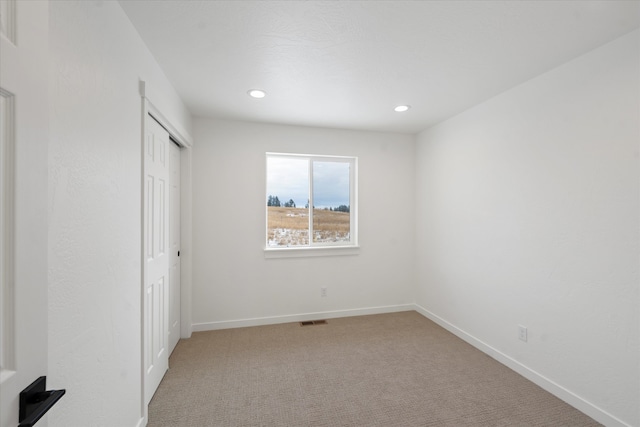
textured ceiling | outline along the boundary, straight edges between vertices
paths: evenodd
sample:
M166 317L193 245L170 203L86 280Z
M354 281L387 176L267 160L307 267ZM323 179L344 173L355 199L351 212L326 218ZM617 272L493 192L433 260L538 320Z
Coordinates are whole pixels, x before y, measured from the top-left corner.
M194 0L164 1L120 0L121 5L191 112L197 116L339 128L415 133L608 42L640 26L640 1L198 1ZM260 100L249 98L245 92L253 87L265 90L269 96ZM393 106L408 103L413 107L406 113L394 113Z

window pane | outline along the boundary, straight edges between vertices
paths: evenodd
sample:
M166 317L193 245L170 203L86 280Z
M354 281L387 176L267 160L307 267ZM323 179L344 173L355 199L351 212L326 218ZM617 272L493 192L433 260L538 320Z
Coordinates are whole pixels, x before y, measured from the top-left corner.
M274 157L267 157L267 247L309 246L309 211L308 207L309 195L309 160L305 159Z
M344 162L313 161L313 168L313 243L321 243L350 242L350 163Z

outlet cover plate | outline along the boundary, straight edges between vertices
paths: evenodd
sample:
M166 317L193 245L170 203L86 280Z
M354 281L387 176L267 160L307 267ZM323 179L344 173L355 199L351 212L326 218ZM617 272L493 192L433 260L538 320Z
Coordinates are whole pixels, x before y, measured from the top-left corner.
M518 337L521 341L526 342L527 342L527 329L525 326L519 325L518 326Z

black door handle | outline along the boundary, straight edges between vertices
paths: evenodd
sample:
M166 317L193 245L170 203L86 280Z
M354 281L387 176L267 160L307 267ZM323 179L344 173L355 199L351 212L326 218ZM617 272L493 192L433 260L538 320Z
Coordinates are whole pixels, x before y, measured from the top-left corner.
M19 398L19 427L31 427L65 394L66 390L56 390L46 391L46 376L41 376L35 381L21 392Z

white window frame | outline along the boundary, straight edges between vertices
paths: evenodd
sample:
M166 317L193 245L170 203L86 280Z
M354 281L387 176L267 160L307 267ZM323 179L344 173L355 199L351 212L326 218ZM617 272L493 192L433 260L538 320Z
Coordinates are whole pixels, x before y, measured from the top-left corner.
M359 253L358 236L358 157L342 156L284 153L267 152L265 156L265 198L267 194L267 187L268 159L276 157L283 158L308 160L309 170L308 178L309 182L309 246L269 247L267 242L268 226L268 208L264 202L265 210L265 227L264 231L265 241L264 253L266 258L306 257L313 256L355 255ZM349 203L350 219L350 240L346 242L328 242L313 243L313 162L324 162L342 162L350 164L349 189L350 199Z

